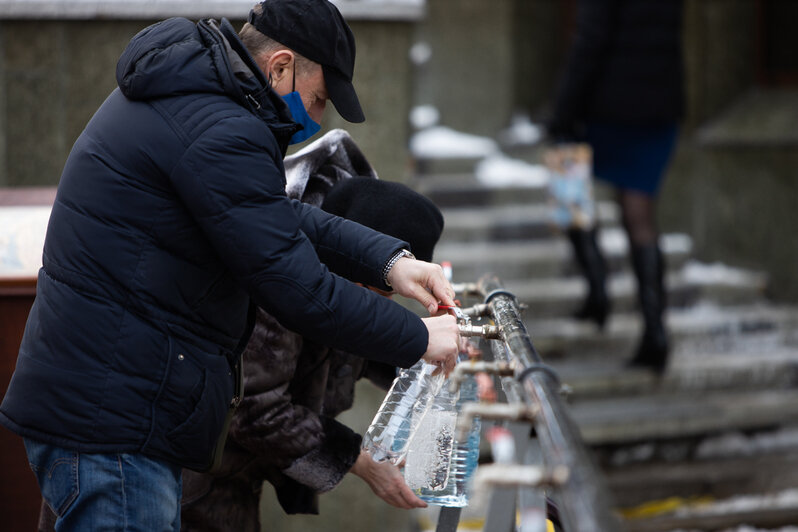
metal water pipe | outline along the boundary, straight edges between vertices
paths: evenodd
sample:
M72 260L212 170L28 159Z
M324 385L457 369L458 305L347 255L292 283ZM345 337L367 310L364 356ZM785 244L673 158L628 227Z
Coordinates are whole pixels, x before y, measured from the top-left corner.
M582 440L580 432L563 401L561 394L562 387L556 374L550 367L545 365L536 350L521 318L520 307L514 295L506 291L495 276L485 275L478 282L479 292L483 295L516 371L515 377L521 385L530 404L537 407L534 422L535 429L548 470L568 471L557 485L557 496L560 503L561 517L566 530L584 532L614 532L620 530L620 523L613 513L608 490L589 451Z

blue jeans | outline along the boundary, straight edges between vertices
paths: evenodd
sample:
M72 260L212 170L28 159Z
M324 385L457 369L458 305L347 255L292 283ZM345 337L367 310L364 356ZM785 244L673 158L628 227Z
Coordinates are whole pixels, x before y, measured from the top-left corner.
M56 531L180 532L181 467L171 463L137 454L97 454L77 452L25 438L24 442L30 465L36 477L43 497L58 517Z

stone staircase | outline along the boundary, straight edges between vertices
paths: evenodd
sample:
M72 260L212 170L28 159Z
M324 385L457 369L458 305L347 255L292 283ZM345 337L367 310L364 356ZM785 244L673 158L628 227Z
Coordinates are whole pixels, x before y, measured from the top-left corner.
M470 170L477 160L420 164L414 187L437 203L445 213L445 229L434 259L452 261L455 281L474 281L486 273L495 273L526 308L524 320L539 353L559 374L568 389L570 406L586 443L594 449L619 509L650 508L644 512L628 511L627 530L730 530L743 523L780 525L798 523L798 499L775 512L711 510L740 496L772 496L792 487L798 475L798 369L798 307L772 305L764 296L768 276L723 265L706 265L693 260L690 235L664 234L661 241L667 264L666 284L669 296L666 323L673 340L668 372L660 379L648 372L625 368L643 326L636 311L636 290L617 209L599 190L598 215L602 229L600 242L611 270L609 285L614 310L604 330L571 318L588 288L576 270L568 241L550 227L547 217L545 185L494 187L481 183ZM736 451L707 453L707 442L720 442L736 440ZM760 447L739 443L768 437L780 444ZM763 482L761 467L769 467L768 482ZM677 505L658 505L661 500L680 501Z

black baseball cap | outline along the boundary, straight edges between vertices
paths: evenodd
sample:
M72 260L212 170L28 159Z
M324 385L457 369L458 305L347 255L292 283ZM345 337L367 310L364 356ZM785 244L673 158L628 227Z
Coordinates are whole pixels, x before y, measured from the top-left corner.
M352 82L355 59L355 40L350 28L336 7L327 0L266 0L261 2L262 12L258 14L252 10L247 21L263 34L295 51L308 59L321 65L328 94L338 113L347 121L355 123L363 122L365 118Z

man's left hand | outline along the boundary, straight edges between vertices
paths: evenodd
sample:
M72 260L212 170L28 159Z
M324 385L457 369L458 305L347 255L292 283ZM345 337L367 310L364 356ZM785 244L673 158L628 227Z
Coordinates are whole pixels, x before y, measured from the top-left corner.
M388 273L387 280L396 292L403 296L417 300L429 311L430 315L438 314L438 305L454 305L454 291L439 265L417 260L407 257L403 257L398 260Z

